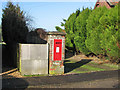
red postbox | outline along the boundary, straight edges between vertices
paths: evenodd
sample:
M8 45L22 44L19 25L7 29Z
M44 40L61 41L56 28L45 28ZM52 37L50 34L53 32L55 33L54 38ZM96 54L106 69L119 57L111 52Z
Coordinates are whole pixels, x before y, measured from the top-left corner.
M54 61L58 61L62 60L62 39L54 39Z

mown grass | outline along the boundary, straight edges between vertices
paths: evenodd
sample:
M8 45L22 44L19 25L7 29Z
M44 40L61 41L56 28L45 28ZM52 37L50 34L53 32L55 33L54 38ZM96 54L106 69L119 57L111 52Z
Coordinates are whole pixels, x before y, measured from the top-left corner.
M80 67L88 69L91 71L104 71L106 69L103 69L91 66L87 65L84 65Z
M65 73L87 73L91 72L104 71L114 70L118 70L118 65L108 63L106 64L100 64L93 62L89 60L83 60L79 61L73 60L65 60L64 64L65 68Z
M103 64L103 65L113 68L118 69L119 68L118 65L112 64Z

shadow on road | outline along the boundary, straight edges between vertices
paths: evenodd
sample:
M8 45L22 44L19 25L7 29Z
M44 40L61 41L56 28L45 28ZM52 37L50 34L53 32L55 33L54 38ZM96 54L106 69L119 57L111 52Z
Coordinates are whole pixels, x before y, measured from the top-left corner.
M9 78L3 78L2 81L2 89L7 89L5 90L10 89L12 90L13 89L19 89L19 88L23 90L27 88L29 84L29 83L22 78L18 78L8 75L10 76L6 76Z
M88 59L90 60L86 59L81 59L83 60L73 63L69 63L68 64L69 60L65 60L64 63L64 68L65 66L64 70L64 73L67 73L73 70L86 64L90 62L92 60Z

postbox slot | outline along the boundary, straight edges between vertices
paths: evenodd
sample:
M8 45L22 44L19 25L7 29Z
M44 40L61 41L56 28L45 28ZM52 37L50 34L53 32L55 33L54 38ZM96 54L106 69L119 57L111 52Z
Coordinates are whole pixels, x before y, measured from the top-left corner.
M60 49L57 45L56 49L56 53L59 53L60 50L58 49Z

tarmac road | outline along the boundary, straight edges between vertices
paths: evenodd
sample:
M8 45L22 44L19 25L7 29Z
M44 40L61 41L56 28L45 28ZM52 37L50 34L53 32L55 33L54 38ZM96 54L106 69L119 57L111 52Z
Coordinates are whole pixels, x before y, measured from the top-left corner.
M103 79L91 81L88 81L78 82L63 84L52 84L54 85L50 84L52 85L47 85L33 86L28 86L28 88L118 88L118 79L116 78L106 78L108 79Z
M7 79L2 79L2 88L25 88L23 89L30 88L117 88L119 87L120 89L119 79L120 75L119 77L119 72L120 70L115 70L113 71L107 71L95 72L89 73L77 74L67 75L51 76L32 77L20 78L14 78L14 77Z

